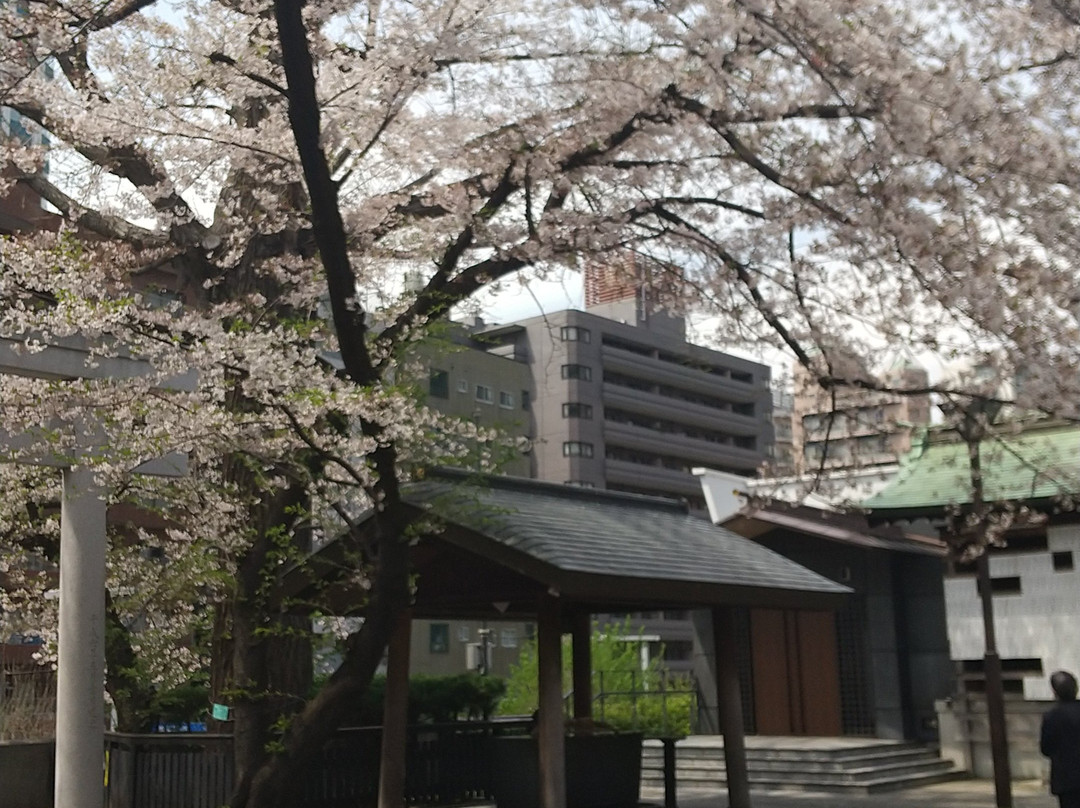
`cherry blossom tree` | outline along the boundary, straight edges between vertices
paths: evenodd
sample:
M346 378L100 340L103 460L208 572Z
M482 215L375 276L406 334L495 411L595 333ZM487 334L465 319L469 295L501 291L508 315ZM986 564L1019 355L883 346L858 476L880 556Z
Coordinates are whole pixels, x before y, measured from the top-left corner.
M296 774L333 728L337 705L364 690L410 593L401 483L412 463L431 456L434 416L395 386L408 344L455 305L528 269L541 275L629 250L656 276L668 303L716 314L728 341L779 345L828 387L883 388L863 360L891 346L978 359L1016 384L1015 405L1071 417L1077 398L1076 156L1077 14L1066 0L964 3L822 0L546 2L529 6L508 0L446 2L42 0L0 8L0 102L47 136L47 147L7 142L5 184L29 187L60 212L61 234L23 234L4 245L4 334L86 337L101 348L145 357L156 371L143 379L79 384L30 379L4 398L9 427L32 411L62 420L90 403L103 417L111 452L96 463L122 489L134 460L177 449L193 457L203 508L169 510L178 544L206 536L234 588L216 614L236 648L227 677L245 705L237 723L238 805L289 805ZM330 513L349 529L351 489L374 508L375 535L358 570L370 588L365 621L327 687L293 716L268 757L269 726L286 707L275 699L242 698L274 690L266 615L283 615L272 583ZM162 381L195 370L196 391L161 393ZM324 360L339 352L340 372Z

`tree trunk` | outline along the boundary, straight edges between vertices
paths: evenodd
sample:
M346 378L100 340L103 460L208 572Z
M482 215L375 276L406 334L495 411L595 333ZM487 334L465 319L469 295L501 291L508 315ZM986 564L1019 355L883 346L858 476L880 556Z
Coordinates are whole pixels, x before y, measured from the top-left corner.
M105 648L106 674L105 678L106 690L112 699L117 719L117 730L123 732L137 732L148 731L152 726L154 719L152 712L155 691L136 671L137 658L130 641L130 631L123 625L115 611L111 595L107 588L105 594L106 609Z
M304 774L340 725L347 706L355 704L367 689L383 656L397 617L410 605L408 543L403 537L404 522L386 511L373 517L379 521L379 536L376 541L372 586L362 629L349 638L342 663L323 688L289 723L278 751L268 758L247 784L234 795L231 808L290 808L295 805Z
M283 612L281 605L275 602L277 577L287 565L281 556L304 555L310 550L310 536L303 517L309 499L304 486L296 484L271 497L266 497L251 510L256 536L237 569L234 597L220 607L215 619L212 688L215 701L229 706L233 737L235 797L246 799L254 776L280 742L280 733L308 696L312 679L312 656L309 618Z

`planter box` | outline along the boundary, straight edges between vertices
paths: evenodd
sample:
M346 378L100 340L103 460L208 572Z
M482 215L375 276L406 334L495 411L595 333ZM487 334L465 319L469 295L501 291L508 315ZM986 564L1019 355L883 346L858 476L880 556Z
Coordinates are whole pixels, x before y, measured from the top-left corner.
M638 804L641 775L641 754L642 736L639 732L614 734L582 735L567 736L565 741L567 808L632 808ZM500 737L492 740L492 781L496 804L501 808L539 808L538 744L535 737Z
M55 744L50 740L29 742L19 741L0 741L0 803L6 808L50 808L53 804Z

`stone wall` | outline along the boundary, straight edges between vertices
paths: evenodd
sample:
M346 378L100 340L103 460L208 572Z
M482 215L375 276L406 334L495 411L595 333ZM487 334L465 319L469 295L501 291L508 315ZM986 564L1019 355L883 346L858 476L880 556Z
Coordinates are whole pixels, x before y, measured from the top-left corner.
M1019 579L1019 591L997 594L994 598L995 625L999 654L1003 660L1039 660L1042 669L1023 674L1023 695L1027 700L1047 700L1051 698L1047 678L1052 671L1063 669L1080 674L1080 525L1050 525L1047 530L1047 549L1035 552L990 554L990 572L993 579ZM981 660L984 652L982 619L976 588L975 575L952 577L945 581L946 608L951 655L954 660Z
M968 696L936 701L942 757L979 778L993 778L993 771L985 698ZM1045 782L1048 777L1048 763L1039 752L1039 733L1042 714L1052 705L1048 702L1006 699L1006 727L1012 780L1040 779Z

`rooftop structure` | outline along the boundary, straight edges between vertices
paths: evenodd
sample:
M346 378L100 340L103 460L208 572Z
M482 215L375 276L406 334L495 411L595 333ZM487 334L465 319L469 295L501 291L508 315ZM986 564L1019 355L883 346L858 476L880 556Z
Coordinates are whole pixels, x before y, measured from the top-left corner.
M765 734L873 735L879 738L932 740L935 736L935 701L951 694L952 677L946 636L942 576L945 545L939 539L895 526L871 526L863 513L844 511L822 494L795 502L757 495L751 481L699 468L698 472L714 521L856 591L834 614L808 616L794 612L751 610L746 620L747 643L736 651L743 676L744 700L756 731ZM795 650L814 648L810 655Z

